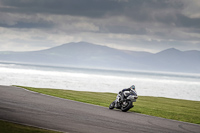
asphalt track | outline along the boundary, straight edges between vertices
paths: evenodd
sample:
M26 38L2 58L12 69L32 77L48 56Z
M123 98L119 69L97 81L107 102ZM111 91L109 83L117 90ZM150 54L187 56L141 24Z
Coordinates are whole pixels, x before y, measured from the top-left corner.
M108 108L87 104L69 100L54 97L45 95L38 93L32 92L21 88L8 86L0 86L0 119L32 126L39 127L56 130L64 132L75 133L131 133L136 132L140 133L144 132L153 133L200 133L200 125L187 123L150 116L140 114L131 112L122 112L118 110L109 110Z

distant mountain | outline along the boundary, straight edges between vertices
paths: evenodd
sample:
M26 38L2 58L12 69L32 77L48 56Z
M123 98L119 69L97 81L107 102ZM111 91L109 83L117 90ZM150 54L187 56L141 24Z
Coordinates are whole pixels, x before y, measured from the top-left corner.
M200 71L200 51L185 51L185 52L177 50L178 49L170 48L172 49L168 49L155 54L153 56L149 57L146 58L152 61L152 62L147 65L152 66L153 69L162 69L162 71L169 71L186 72L195 72L199 73Z
M144 70L156 71L164 71L179 72L183 72L200 73L200 51L180 51L173 48L165 50L155 54L146 52L130 51L124 50L120 50L104 46L98 45L93 44L85 42L80 42L78 43L70 43L44 50L28 52L16 52L6 51L0 52L0 61L7 62L16 62L23 63L40 64L51 65L64 66L89 67L97 68L120 69Z

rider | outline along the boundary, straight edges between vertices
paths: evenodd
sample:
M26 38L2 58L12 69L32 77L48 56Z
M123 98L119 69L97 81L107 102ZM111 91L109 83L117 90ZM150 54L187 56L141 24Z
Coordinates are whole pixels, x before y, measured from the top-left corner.
M117 98L115 101L115 107L117 107L117 103L120 101L120 97L122 102L124 98L124 91L130 91L128 92L133 91L131 92L135 93L134 90L135 92L135 86L133 84L132 86L126 89L124 89L118 93ZM136 95L137 95L138 94L136 94Z

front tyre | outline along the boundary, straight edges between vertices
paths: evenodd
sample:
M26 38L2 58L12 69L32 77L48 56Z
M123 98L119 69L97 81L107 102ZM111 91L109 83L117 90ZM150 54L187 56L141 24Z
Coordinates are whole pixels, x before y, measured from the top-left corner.
M133 107L132 102L130 101L126 101L124 102L123 103L121 109L123 112L127 112L129 109Z
M112 102L109 107L109 109L114 109L115 105L115 102Z

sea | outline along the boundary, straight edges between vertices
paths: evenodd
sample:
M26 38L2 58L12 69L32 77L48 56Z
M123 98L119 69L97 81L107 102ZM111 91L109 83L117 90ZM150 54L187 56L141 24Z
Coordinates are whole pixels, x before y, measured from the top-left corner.
M47 88L72 90L83 91L102 92L106 92L117 93L123 89L135 84L138 96L150 96L171 98L198 101L200 101L200 74L179 73L165 72L142 71L124 70L119 70L97 69L90 68L68 67L53 66L41 65L25 64L15 63L10 63L0 62L0 85L16 85L33 87L42 88Z

